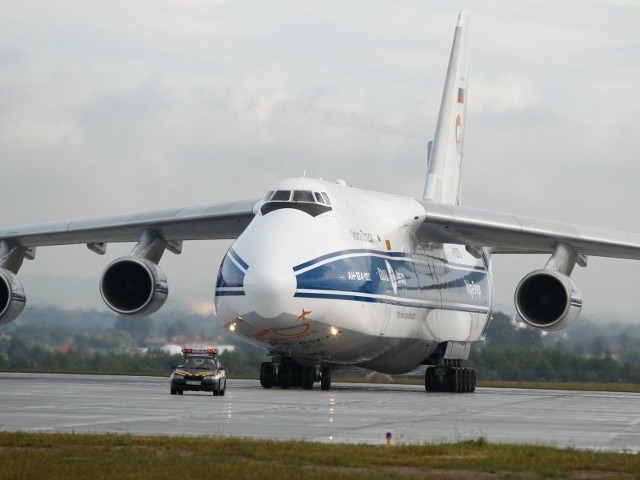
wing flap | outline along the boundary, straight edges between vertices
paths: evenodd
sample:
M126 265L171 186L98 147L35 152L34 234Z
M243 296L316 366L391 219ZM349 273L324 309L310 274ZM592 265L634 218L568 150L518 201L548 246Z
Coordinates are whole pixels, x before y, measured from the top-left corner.
M91 219L70 221L0 229L0 240L10 240L19 245L26 247L89 243L129 242L138 241L143 229L152 229L167 240L233 239L238 237L254 217L253 206L260 200L252 199L191 207L144 212Z
M553 252L556 244L561 241L568 244L580 255L635 259L640 259L640 235L591 227L491 211L425 201L419 201L425 210L426 218L415 234L423 241L433 241L478 247L489 247L493 253L542 253Z

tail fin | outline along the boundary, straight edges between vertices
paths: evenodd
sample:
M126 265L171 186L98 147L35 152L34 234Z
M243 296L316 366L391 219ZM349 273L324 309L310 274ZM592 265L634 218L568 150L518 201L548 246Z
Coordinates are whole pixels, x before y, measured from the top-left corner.
M466 104L468 61L468 47L467 34L468 14L463 10L459 15L456 27L436 129L435 138L431 147L428 161L427 176L423 195L423 199L452 204L459 204L461 191L461 171L463 156L464 133L466 116Z

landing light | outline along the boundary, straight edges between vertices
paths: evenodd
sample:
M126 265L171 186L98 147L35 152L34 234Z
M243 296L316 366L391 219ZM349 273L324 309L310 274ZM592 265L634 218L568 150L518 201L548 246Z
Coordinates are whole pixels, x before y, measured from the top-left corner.
M338 329L337 329L333 326L331 326L330 331L331 335L335 336L339 333Z
M229 325L229 330L233 332L234 330L235 332L236 326L235 322Z

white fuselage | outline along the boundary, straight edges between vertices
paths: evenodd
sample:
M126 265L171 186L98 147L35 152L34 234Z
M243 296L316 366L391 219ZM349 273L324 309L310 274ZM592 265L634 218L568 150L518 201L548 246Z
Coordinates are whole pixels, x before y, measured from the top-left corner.
M383 372L400 373L416 369L443 341L470 342L480 338L488 323L492 291L488 255L477 260L465 250L465 246L419 242L414 234L424 220L424 208L414 199L360 190L337 183L302 178L281 181L258 207L254 220L232 246L222 263L216 288L216 306L218 318L230 330L250 341L307 365L320 356L324 364L335 366L360 366Z

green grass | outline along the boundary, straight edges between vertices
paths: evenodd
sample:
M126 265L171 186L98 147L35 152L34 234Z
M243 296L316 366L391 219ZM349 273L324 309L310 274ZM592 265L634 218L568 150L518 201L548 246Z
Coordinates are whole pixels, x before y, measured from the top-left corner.
M640 393L640 384L624 383L598 383L564 382L543 382L521 381L485 381L477 381L477 387L503 388L540 389L557 390L598 391ZM362 383L372 383L408 385L423 385L425 381L421 378L415 377L395 377L391 383L383 380L377 381L371 381L367 380L363 377L353 376L335 376L334 381L339 382Z
M283 442L229 438L179 437L76 434L14 433L0 432L0 479L92 479L181 478L252 479L265 478L314 480L326 478L343 479L436 478L440 479L501 478L551 478L612 479L623 478L640 479L640 455L590 452L541 446L521 446L492 444L483 439L450 444L381 446L326 444L292 441Z
M590 383L568 382L532 382L510 381L480 381L477 385L482 387L505 388L539 389L560 390L593 391L620 392L636 393L640 393L640 384L622 383Z

